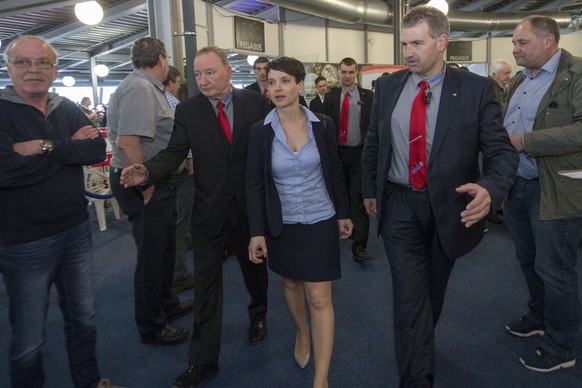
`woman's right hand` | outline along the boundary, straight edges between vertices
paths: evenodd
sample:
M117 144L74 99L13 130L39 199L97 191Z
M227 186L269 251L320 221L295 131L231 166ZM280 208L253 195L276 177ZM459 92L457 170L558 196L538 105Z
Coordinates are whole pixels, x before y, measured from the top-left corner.
M251 238L248 249L249 257L250 261L256 264L261 264L267 257L267 251L266 240L264 236L256 236Z

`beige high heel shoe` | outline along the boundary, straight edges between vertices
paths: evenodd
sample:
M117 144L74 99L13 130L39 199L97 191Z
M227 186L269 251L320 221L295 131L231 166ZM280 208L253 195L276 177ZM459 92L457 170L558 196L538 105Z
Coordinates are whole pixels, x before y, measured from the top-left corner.
M310 361L310 350L305 354L301 354L298 352L299 336L299 331L297 331L295 342L294 357L296 362L298 366L302 369L306 368Z

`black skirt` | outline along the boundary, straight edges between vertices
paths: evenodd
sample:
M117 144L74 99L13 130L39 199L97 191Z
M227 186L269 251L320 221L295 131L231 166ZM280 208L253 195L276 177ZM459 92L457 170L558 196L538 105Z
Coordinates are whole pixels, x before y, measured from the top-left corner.
M267 261L270 269L280 275L287 278L300 281L317 282L335 280L341 278L340 250L338 226L337 218L335 216L330 219L309 225L301 224L284 224L282 234L276 238L267 237L268 257Z

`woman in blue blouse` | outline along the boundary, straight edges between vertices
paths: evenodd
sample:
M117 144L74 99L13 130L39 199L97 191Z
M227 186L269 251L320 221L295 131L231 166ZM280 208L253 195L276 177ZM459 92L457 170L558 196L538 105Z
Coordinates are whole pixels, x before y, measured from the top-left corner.
M314 387L327 387L327 379L333 346L334 326L334 315L332 301L332 281L341 277L339 239L349 238L353 226L349 216L349 204L341 165L337 155L336 132L331 118L315 114L299 104L299 96L304 86L305 70L302 63L293 58L284 57L273 60L268 69L268 93L275 107L263 121L252 126L247 162L246 185L247 207L251 237L249 248L250 260L258 264L268 258L269 268L282 276L284 292L288 307L297 329L294 352L295 360L301 369L307 367L311 355L310 348L312 337L315 367ZM307 320L305 297L308 302L311 320L311 329Z

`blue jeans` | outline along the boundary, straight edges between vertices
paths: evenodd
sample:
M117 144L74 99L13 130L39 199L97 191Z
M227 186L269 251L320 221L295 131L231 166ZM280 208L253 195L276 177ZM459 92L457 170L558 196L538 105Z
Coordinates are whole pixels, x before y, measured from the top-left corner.
M25 387L30 388L43 387L44 375L42 363L42 348L45 342L45 325L51 285L55 282L59 296L59 305L64 318L65 338L71 376L76 387L95 387L101 378L95 354L96 334L92 256L92 240L89 220L79 225L52 236L18 245L0 246L0 267L6 287L10 306L9 314L12 331L10 346L10 364L12 387L17 388Z
M518 261L524 274L530 296L528 318L545 326L545 331L542 346L552 353L562 357L573 356L576 336L581 322L581 309L576 268L578 245L582 237L582 218L572 219L543 221L539 219L540 199L540 185L538 180L527 180L518 177L504 204L505 219L514 242Z

